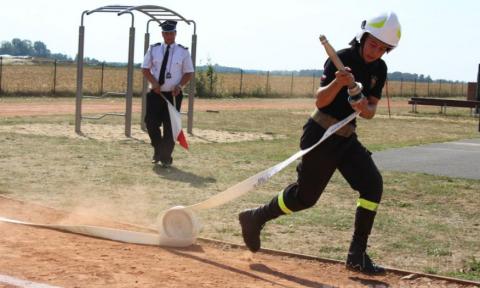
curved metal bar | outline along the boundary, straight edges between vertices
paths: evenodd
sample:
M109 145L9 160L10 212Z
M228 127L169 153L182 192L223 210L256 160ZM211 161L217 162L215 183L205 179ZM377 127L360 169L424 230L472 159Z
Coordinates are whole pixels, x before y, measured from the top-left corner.
M192 24L193 22L194 28L193 34L196 34L196 26L197 26L195 21L193 20L188 20L187 24L188 22L189 26L191 21Z
M168 9L164 7L153 5L142 5L138 6L131 6L127 8L123 11L119 12L118 15L121 15L130 11L135 10L141 12L145 14L153 19L157 19L150 13L153 11L145 11L148 10L162 10L159 12L169 12L178 17L183 21L187 22L188 24L188 20L178 13L172 10Z
M147 22L146 29L146 33L149 33L149 24L154 21L158 23L159 21L156 20L158 19L149 19Z
M88 10L84 10L81 15L81 26L85 26L83 25L84 23L84 16L90 11Z
M116 5L109 5L107 6L103 6L96 9L92 10L89 11L88 14L89 15L96 12L118 12L135 6Z
M134 14L131 12L127 12L131 15L132 19L130 20L132 20L131 24L131 28L134 28ZM118 16L122 15L118 13L117 13Z

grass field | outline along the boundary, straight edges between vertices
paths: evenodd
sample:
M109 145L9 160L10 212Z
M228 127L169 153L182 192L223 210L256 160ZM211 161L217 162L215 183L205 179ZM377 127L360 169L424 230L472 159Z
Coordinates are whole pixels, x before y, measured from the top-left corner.
M68 211L80 211L146 226L154 226L158 213L175 205L190 205L206 199L260 171L285 159L297 151L301 128L310 111L285 109L279 110L222 111L218 113L196 112L194 122L197 129L214 129L232 132L256 132L279 136L270 141L263 140L229 143L195 143L187 153L177 146L174 156L174 168L166 170L150 165L151 149L147 142L120 138L109 141L0 132L0 168L0 194L43 204ZM387 266L476 280L480 280L480 197L480 181L436 176L417 173L382 172L386 186L369 249L374 259ZM315 207L287 217L280 217L265 227L262 238L264 247L337 259L345 258L352 230L354 212L357 195L339 175L335 174L331 182ZM477 130L478 119L471 117L467 109L450 109L447 116L439 115L437 108L422 107L420 114L411 114L408 107L394 109L390 119L384 107L380 109L378 117L371 121L359 120L359 138L372 151L429 143L479 137ZM275 176L267 183L237 200L216 208L204 211L200 215L205 226L200 236L242 244L237 218L238 211L262 204L295 179L295 165L291 165ZM43 116L7 117L1 116L0 126L38 123L57 124L58 129L73 129L73 116ZM106 130L113 125L122 125L123 118L107 118L99 122L92 122ZM135 115L135 125L139 125L139 115ZM8 101L23 102L20 97Z
M11 95L74 95L76 90L76 65L70 64L58 64L55 69L53 63L31 63L23 65L3 65L1 69L0 94ZM284 76L261 74L218 73L216 82L213 88L215 93L222 96L237 95L258 97L262 96L277 97L310 97L319 85L321 75L301 76ZM443 82L417 83L410 81L389 81L388 88L384 88L384 94L388 93L392 96L407 97L411 96L430 97L466 97L467 88L465 83L447 83ZM84 93L97 95L106 92L126 92L126 78L127 72L126 68L106 67L103 72L101 66L84 66ZM142 75L140 69L134 69L134 93L140 95L142 88Z

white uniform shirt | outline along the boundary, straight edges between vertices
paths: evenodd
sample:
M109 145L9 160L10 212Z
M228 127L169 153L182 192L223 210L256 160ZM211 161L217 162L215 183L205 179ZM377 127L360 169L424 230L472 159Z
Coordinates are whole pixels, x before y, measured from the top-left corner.
M180 83L182 76L186 73L194 72L194 68L188 49L178 44L174 43L170 44L168 60L165 72L165 82L161 87L161 91L166 92L170 92ZM145 55L142 68L148 69L158 82L162 63L167 46L163 43L156 43L158 44L151 45ZM168 75L172 76L169 78L166 76Z

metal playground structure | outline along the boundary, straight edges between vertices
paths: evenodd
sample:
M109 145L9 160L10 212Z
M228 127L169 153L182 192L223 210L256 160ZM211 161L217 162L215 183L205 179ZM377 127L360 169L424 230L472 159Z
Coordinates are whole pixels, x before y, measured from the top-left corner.
M169 9L159 6L152 5L132 6L110 5L101 7L91 10L85 10L81 15L81 23L79 29L79 36L77 60L77 76L76 99L75 122L75 132L81 135L81 123L82 119L89 119L98 120L108 116L121 116L125 117L125 135L130 138L131 134L132 109L133 95L134 48L135 44L135 21L134 12L139 12L146 15L150 18L146 23L146 30L144 38L144 54L148 50L150 43L150 36L149 29L150 23L154 22L160 25L163 21L170 20L174 20L180 22L184 22L189 25L193 24L193 31L191 39L191 55L194 68L196 64L196 45L197 41L196 28L196 24L193 20L189 20L177 13ZM131 25L129 29L128 59L127 70L127 87L125 92L107 92L100 96L93 96L83 95L84 50L85 29L84 22L84 17L96 13L115 13L120 16L127 14L131 16ZM125 113L107 113L96 116L82 116L82 102L83 98L100 98L112 95L125 95L126 100ZM189 82L188 90L187 132L192 134L193 122L193 114L195 90L195 73L193 79ZM142 93L141 118L143 120L146 112L146 96L148 85L146 79L143 79ZM145 125L142 120L141 128L145 131Z

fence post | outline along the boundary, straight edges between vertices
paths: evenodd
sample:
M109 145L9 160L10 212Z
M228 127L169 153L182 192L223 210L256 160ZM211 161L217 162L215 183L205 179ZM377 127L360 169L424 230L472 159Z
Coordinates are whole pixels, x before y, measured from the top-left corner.
M430 79L427 79L427 96L430 97Z
M294 73L292 70L291 78L291 82L290 93L290 97L294 96L293 95L293 81Z
M57 68L57 59L55 59L54 62L53 80L52 96L53 95L57 94L56 93L56 84Z
M0 57L0 96L2 93L2 80L3 64L3 57Z
M101 67L101 75L100 92L100 96L103 95L104 85L104 73L105 61L103 61Z
M315 72L313 72L312 77L312 91L315 96Z
M438 95L441 96L442 92L442 87L441 89L442 85L442 81L440 78L439 83L439 90Z
M415 78L414 81L414 94L413 92L414 95L412 96L417 97L416 92L417 82L417 78Z
M477 75L477 80L476 95L477 101L480 101L480 65L479 63ZM476 114L480 114L480 108L480 107L477 107L476 110ZM479 125L478 130L480 133L480 115L479 116Z
M243 80L243 71L244 70L240 69L240 81L239 96L243 95L242 94L242 90Z
M267 71L266 81L265 94L267 97L269 94L269 71Z
M400 81L400 97L403 97L403 78L401 78Z

